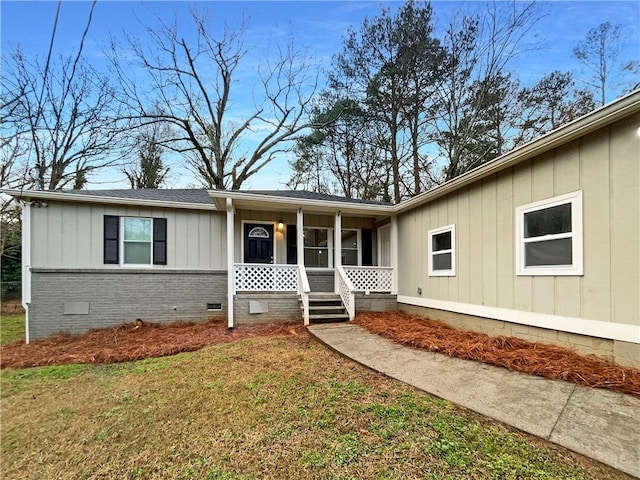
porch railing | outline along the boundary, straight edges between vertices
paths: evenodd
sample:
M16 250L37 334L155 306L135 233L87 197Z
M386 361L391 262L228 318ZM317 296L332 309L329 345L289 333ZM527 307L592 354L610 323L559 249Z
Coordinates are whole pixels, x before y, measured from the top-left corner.
M338 266L336 269L338 292L337 292L340 296L349 316L349 320L352 321L355 317L355 291L354 286L345 271L344 267Z
M299 293L301 297L303 309L303 315L304 325L309 325L309 299L310 287L305 267L298 267L299 277Z
M384 267L376 266L372 267L360 266L343 266L346 275L353 285L355 291L362 292L391 292L393 287L393 267Z
M234 264L234 293L239 291L244 292L266 291L275 292L299 292L300 288L299 277L299 269L297 265L265 264Z

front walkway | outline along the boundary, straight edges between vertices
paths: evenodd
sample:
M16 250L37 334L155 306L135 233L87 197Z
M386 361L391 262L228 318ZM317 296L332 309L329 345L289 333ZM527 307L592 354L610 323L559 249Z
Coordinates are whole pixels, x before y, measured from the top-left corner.
M353 324L309 326L310 334L332 349L370 368L432 394L460 405L604 463L629 474L640 477L640 398L601 389L592 389L565 382L513 372L503 368L410 348L394 343Z

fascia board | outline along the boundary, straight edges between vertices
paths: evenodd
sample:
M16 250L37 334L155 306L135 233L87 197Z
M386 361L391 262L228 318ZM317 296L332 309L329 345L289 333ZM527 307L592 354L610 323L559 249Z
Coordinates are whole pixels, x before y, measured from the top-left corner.
M24 190L2 189L0 192L20 200L62 201L67 202L92 203L105 204L138 206L145 207L168 208L177 209L218 211L218 209L215 204L208 205L204 204L163 201L143 199L135 199L90 195L74 194L62 192L53 192L33 190Z
M245 202L253 204L258 204L268 208L270 206L279 207L286 206L293 211L302 208L308 211L314 211L332 213L339 211L346 213L373 214L393 214L393 205L375 205L312 199L303 199L287 197L283 197L261 194L254 194L246 192L228 191L209 190L209 194L211 195L215 202L217 198L230 198L236 202ZM242 203L236 203L237 207L242 208Z

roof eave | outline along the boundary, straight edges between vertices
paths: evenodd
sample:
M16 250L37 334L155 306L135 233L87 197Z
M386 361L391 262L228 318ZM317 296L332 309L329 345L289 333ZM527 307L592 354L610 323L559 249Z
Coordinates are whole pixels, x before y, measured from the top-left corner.
M61 201L85 203L93 203L119 205L126 205L148 207L180 209L217 211L218 210L215 204L206 205L208 204L165 201L144 199L123 198L92 195L76 194L56 191L28 190L0 189L0 192L13 197L18 200L28 201L32 200L49 201Z
M395 205L394 210L398 214L439 198L470 184L540 155L559 147L567 143L626 117L640 110L640 89L628 95L598 109L589 114L571 122L497 158L441 185L424 193Z
M227 198L240 202L261 204L276 207L288 207L287 210L296 210L300 208L316 211L323 211L332 212L341 211L345 213L349 213L372 214L376 215L393 213L393 205L378 205L358 203L311 199L295 198L235 191L208 190L215 204Z

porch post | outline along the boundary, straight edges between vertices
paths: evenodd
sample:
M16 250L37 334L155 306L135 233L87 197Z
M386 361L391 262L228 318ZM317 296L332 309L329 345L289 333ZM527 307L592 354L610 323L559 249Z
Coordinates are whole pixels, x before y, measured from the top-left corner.
M398 233L397 216L392 214L391 218L390 237L390 262L393 269L392 274L392 289L391 293L397 296L398 290Z
M297 263L300 269L304 268L304 216L302 208L299 208L297 212L296 231L296 241Z
M339 290L338 279L338 269L341 265L341 236L342 224L341 211L337 211L335 214L334 244L334 291L336 294Z
M226 199L227 221L227 261L228 283L228 290L227 294L228 302L228 328L234 328L234 246L235 236L234 232L235 220L235 213L231 197Z

